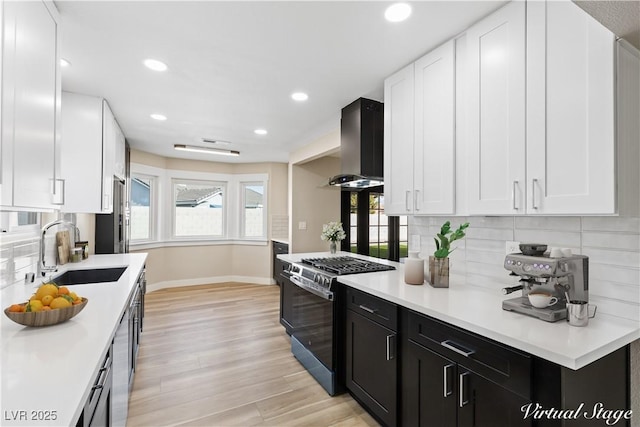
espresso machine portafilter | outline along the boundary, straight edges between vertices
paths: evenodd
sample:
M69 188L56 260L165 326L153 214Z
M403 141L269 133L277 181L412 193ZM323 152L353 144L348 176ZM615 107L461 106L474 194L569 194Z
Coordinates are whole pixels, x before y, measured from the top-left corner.
M520 285L502 289L506 295L521 289L521 296L503 301L503 309L517 312L539 318L543 320L552 322L566 318L566 294L572 300L588 301L588 257L583 255L574 255L566 257L553 258L546 256L532 256L516 253L505 256L504 266L512 275L520 277ZM529 303L527 295L532 292L543 292L551 294L558 299L557 303L547 308L536 308Z

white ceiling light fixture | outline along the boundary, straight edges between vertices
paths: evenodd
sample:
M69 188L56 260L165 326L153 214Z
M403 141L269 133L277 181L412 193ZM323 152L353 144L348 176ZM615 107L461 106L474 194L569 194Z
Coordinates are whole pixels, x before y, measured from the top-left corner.
M158 121L163 121L167 120L167 117L161 114L160 114L155 113L150 115L151 118Z
M412 11L411 6L407 3L394 3L385 10L385 18L390 22L401 22L407 19L411 15Z
M164 71L168 68L166 64L158 60L152 59L145 59L143 62L146 67L152 70L160 72Z
M307 94L303 92L296 92L291 95L292 100L299 101L299 102L306 101L308 98L308 94Z
M266 135L268 133L267 130L263 129L255 129L254 132L255 134L260 135Z
M205 147L194 146L181 144L174 144L174 149L180 151L186 151L191 152L211 154L229 156L239 156L241 152L234 150L227 150Z
M68 67L72 64L69 61L63 58L61 58L60 61L60 66L63 67Z

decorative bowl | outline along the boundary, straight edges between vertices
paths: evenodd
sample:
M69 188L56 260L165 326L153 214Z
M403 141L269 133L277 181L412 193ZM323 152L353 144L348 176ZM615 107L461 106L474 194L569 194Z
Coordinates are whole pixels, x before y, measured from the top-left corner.
M548 246L546 244L530 243L522 243L518 246L523 255L534 256L539 256L543 255L546 250Z
M26 326L38 327L54 325L68 320L74 317L84 309L88 302L88 298L82 298L82 303L73 305L70 307L52 310L35 312L9 312L9 308L5 308L4 312L7 317L17 323Z

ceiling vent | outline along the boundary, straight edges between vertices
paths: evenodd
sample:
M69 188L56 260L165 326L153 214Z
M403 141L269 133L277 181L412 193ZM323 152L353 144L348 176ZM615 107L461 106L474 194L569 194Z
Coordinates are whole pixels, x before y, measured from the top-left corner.
M230 145L231 143L227 141L224 141L207 138L203 138L200 140L204 143L213 144L213 145L222 146Z

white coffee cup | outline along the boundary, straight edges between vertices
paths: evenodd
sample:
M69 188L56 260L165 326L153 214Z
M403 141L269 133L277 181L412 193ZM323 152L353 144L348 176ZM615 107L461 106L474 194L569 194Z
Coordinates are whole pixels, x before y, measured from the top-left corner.
M545 308L553 305L557 303L558 298L552 296L552 294L541 292L528 293L528 298L531 305L537 308Z
M563 257L563 253L561 249L562 248L552 248L550 251L550 258L559 258Z
M564 257L571 257L572 255L572 250L569 248L562 248L561 251Z

